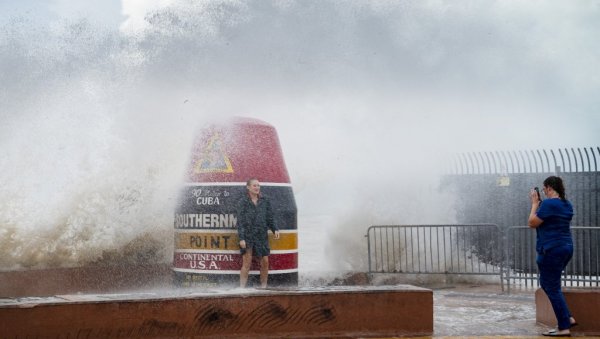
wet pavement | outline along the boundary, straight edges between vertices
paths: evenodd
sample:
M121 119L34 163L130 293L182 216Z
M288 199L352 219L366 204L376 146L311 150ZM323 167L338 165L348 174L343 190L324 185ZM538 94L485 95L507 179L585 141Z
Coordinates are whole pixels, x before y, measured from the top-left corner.
M458 286L437 288L433 287L434 295L434 337L487 338L527 338L538 337L542 338L541 333L549 329L547 327L536 323L536 315L534 294L535 290L531 289L519 290L511 290L510 294L502 292L500 286L495 285L473 286ZM571 335L578 336L575 328ZM586 338L600 338L596 337L586 336Z
M545 327L536 324L534 291L524 291L508 294L502 292L499 286L464 286L434 289L434 332L436 336L451 336L488 335L495 336L499 335L508 336L534 336L544 331Z

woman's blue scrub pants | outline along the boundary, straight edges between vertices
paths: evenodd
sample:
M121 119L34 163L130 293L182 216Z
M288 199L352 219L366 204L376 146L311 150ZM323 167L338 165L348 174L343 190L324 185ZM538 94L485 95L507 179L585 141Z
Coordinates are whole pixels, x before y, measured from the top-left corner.
M573 244L564 244L545 250L543 254L538 254L536 261L539 269L539 281L542 288L548 297L551 304L557 320L559 330L568 329L571 327L570 320L571 314L566 303L564 296L561 289L561 274L571 259L573 254Z

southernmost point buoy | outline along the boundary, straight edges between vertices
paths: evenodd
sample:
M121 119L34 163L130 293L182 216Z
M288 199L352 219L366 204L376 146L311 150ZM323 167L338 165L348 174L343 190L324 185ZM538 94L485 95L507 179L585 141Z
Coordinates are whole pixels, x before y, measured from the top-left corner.
M228 123L207 127L200 132L193 146L191 160L188 169L187 182L182 190L174 221L175 234L174 259L174 268L175 283L180 286L214 286L239 284L239 275L242 262L237 231L237 217L236 208L239 200L247 194L246 181L251 178L257 178L261 184L261 193L269 197L273 208L275 225L280 229L280 240L273 239L273 234L269 231L269 241L271 252L269 259L269 286L298 285L297 210L289 177L275 128L260 120L245 118L235 118ZM249 286L258 281L259 263L254 257L250 272Z

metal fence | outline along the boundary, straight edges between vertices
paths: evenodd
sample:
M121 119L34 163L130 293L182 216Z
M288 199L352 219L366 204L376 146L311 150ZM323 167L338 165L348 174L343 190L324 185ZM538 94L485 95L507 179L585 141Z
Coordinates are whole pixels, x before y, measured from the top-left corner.
M528 216L530 207L528 192L535 186L541 187L544 179L551 175L557 175L563 178L566 188L567 197L577 209L571 224L581 226L600 226L600 147L590 147L549 150L529 150L461 153L454 156L448 163L447 175L443 176L440 189L454 195L457 214L457 221L464 224L483 223L493 223L503 227L522 224L524 216Z
M530 209L529 192L535 186L542 187L543 180L554 173L523 173L504 176L489 174L455 175L443 177L441 190L452 195L458 223L466 224L483 223L493 223L503 227L509 227L515 225L522 225L523 221L529 214ZM575 214L572 221L572 225L585 226L600 226L600 172L587 172L585 173L559 173L560 177L565 181L567 198L571 201L575 209Z
M493 224L464 224L462 225L400 225L370 226L367 232L369 272L374 273L440 274L484 275L500 275L503 263L502 233L499 227Z
M504 233L505 244L503 280L509 283L509 288L515 281L520 285L537 285L537 266L535 262L535 233L525 228L513 227L523 223L530 211L529 191L534 187L541 187L544 179L551 175L559 175L565 183L567 198L574 204L575 214L570 224L585 227L600 229L600 146L587 148L566 148L550 150L530 150L457 153L449 163L447 175L443 176L440 187L446 194L451 194L457 222L462 224L491 223L498 225ZM590 280L590 276L586 276L588 271L598 275L597 261L589 249L600 249L600 239L597 235L600 231L591 229L585 238L576 233L583 231L574 229L575 247L573 263L578 263L577 271L572 270L573 264L568 268L575 273L567 277L566 281L577 281L581 275L586 282Z
M538 287L538 270L536 262L535 239L535 232L524 226L516 226L507 228L505 239L505 269L502 273L502 277L509 289L511 285L519 285L529 287ZM577 287L600 287L600 248L594 245L600 242L600 227L571 227L572 235L575 249L573 257L563 273L562 284L566 286Z
M600 147L587 147L585 148L561 148L554 150L531 150L476 152L470 152L457 154L453 159L450 168L446 171L450 174L497 174L526 173L597 172L599 171L600 155Z
M535 232L527 227L516 227L502 228L494 224L461 224L457 225L382 225L369 227L367 232L369 273L484 275L498 275L502 290L506 284L509 290L511 285L530 287L537 286L538 275L536 262L535 241ZM600 286L600 248L592 245L600 242L600 227L571 227L576 250L573 258L565 271L563 286Z

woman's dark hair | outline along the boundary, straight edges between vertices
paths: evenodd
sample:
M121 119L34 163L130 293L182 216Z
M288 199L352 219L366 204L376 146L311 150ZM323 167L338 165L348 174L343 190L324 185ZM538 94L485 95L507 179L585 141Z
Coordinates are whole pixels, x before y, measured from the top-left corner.
M566 200L565 188L563 182L563 181L560 177L556 176L550 176L544 180L543 185L547 187L551 187L552 189L558 193L561 200Z

